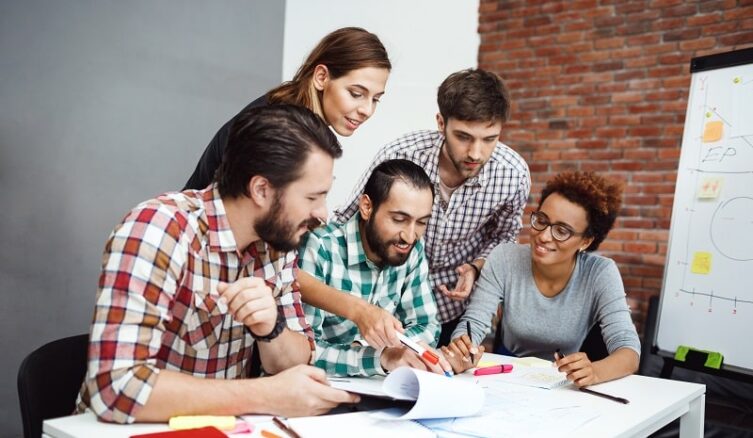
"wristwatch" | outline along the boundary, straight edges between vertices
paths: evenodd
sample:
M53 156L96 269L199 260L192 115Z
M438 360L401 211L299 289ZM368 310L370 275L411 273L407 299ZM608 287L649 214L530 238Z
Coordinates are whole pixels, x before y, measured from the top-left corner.
M471 262L467 263L469 265L474 269L475 275L475 280L479 280L478 279L480 275L480 268Z
M282 312L278 309L277 315L277 319L274 327L272 331L268 334L264 336L260 336L253 333L253 331L249 330L253 338L257 341L265 342L269 342L278 337L287 326L286 321L284 317Z

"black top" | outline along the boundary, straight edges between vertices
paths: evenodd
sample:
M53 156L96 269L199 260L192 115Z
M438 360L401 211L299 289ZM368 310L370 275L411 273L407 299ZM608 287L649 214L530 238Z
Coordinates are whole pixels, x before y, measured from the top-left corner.
M254 108L266 106L269 104L265 94L249 104L240 112L221 127L210 142L201 157L193 173L185 185L183 190L191 189L200 190L205 188L213 182L215 173L222 161L223 156L227 146L231 125L238 119L240 115Z

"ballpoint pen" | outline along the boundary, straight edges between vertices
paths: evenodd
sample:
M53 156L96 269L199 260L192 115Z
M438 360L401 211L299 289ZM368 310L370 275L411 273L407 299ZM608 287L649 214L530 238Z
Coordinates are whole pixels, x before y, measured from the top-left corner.
M301 438L301 436L290 426L277 417L273 417L273 421L275 425L291 438Z
M466 328L467 334L472 344L473 340L472 342L471 330L470 321L467 320L466 323ZM475 361L474 354L472 353L470 353L471 363L473 364Z
M610 400L624 404L629 404L629 400L624 398L611 395L600 392L583 387L582 386L579 390L586 393L601 397L606 398Z

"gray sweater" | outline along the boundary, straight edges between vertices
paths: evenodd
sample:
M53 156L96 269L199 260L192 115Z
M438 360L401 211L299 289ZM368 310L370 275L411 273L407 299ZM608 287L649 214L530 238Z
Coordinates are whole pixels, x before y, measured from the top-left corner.
M468 306L457 328L452 335L453 339L465 333L466 321L470 321L473 343L479 343L489 331L492 317L499 303L503 304L502 337L504 346L517 356L535 356L552 361L554 351L559 348L565 355L578 351L590 328L598 322L601 328L604 341L610 354L620 348L627 347L640 354L640 342L630 315L620 274L615 264L611 259L590 253L583 252L579 254L571 277L564 289L556 297L548 298L539 291L534 281L531 264L530 246L506 243L496 246L487 259Z

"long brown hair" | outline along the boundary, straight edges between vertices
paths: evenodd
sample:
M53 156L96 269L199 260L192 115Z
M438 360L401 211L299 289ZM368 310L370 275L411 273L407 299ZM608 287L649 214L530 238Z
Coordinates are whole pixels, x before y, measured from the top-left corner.
M336 79L354 70L367 67L383 68L391 71L391 64L384 46L376 35L358 27L346 27L335 30L324 37L311 52L304 63L300 67L291 81L286 82L268 92L267 99L272 104L286 103L306 107L324 119L324 115L321 102L321 92L315 88L313 78L314 70L317 65L326 65L331 79Z

